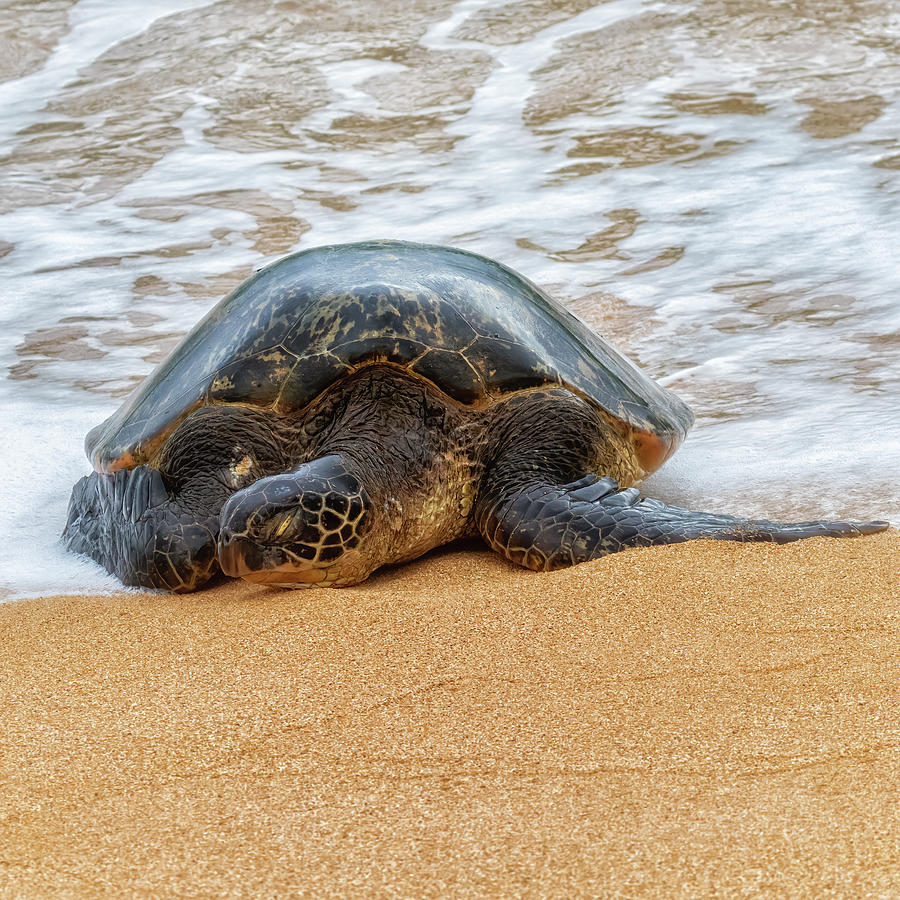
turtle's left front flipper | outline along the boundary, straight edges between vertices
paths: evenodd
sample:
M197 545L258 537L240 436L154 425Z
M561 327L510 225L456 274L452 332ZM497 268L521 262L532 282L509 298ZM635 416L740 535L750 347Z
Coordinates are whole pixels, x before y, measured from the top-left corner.
M577 481L562 485L534 482L516 487L490 491L480 500L476 515L479 530L490 545L512 561L532 569L547 570L569 566L628 548L676 543L694 539L720 539L738 541L768 541L782 543L818 536L841 537L875 533L888 528L887 522L858 523L823 521L784 523L695 512L643 497L635 488L621 489L613 478L589 475Z
M197 589L217 571L216 542L219 524L217 515L204 515L189 509L171 495L160 472L145 465L111 474L93 473L80 479L74 486L69 505L67 522L62 537L68 549L90 556L127 585L161 588L182 592Z

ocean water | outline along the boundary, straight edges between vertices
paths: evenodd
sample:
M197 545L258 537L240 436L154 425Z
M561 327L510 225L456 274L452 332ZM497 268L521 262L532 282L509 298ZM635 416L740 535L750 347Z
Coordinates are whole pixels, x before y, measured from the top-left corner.
M0 394L5 426L0 434L4 502L0 530L0 589L5 597L113 589L118 585L95 566L64 552L58 542L71 484L89 469L81 446L86 431L107 416L206 311L256 268L296 250L328 242L390 237L454 244L500 259L543 286L694 407L698 424L679 453L644 485L648 493L696 508L785 518L844 517L900 519L900 299L898 295L900 155L900 11L888 2L713 0L698 2L523 0L516 2L205 2L201 0L40 0L2 4L0 78Z

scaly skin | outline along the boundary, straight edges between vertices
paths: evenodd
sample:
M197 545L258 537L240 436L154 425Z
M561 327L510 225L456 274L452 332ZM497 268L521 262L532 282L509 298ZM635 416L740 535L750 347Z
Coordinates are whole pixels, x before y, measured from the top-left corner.
M814 536L846 536L883 530L887 523L811 522L796 525L691 512L643 498L628 486L644 474L627 429L592 404L561 388L525 390L483 408L453 401L428 382L389 366L372 365L343 380L299 416L287 416L236 405L201 408L183 421L150 464L110 475L92 474L75 486L64 538L71 549L90 555L127 583L181 591L196 589L218 571L251 580L289 586L341 586L360 582L379 566L408 560L467 533L479 532L491 547L518 564L540 571L575 564L626 548L701 538L784 542Z
M106 475L95 472L80 479L73 489L63 539L70 550L90 556L127 585L163 588L177 592L190 592L205 584L218 569L216 540L219 526L219 516L185 506L180 500L171 497L159 471L145 466Z
M504 410L501 437L493 449L493 462L482 485L475 515L478 530L491 547L515 563L536 570L550 570L570 566L633 547L675 543L695 539L788 542L817 536L846 537L873 533L889 527L885 522L850 523L829 521L785 523L690 511L641 496L631 485L634 469L627 464L628 452L617 437L615 427L605 422L588 404L563 390L531 396L521 407Z
M197 590L219 571L217 544L221 506L233 491L256 481L267 470L277 471L285 465L281 449L285 435L272 428L269 419L252 410L239 407L200 409L180 426L151 464L107 474L95 472L76 483L70 501L67 523L62 536L67 548L91 557L128 585L161 588L178 592Z
M731 516L695 512L644 497L634 488L620 489L615 479L591 474L572 483L558 486L539 482L522 483L517 489L491 497L480 510L479 529L491 547L516 563L531 569L546 571L575 565L632 547L660 545L699 539L785 543L818 536L849 537L879 532L888 526L882 522L857 523L822 521L791 523L743 519Z

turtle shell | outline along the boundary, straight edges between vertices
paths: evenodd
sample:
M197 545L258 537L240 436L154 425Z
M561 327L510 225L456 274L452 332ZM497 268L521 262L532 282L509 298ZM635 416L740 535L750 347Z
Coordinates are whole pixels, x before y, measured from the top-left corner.
M339 379L367 364L392 363L428 380L460 404L486 405L509 393L542 386L563 386L588 399L630 428L642 467L651 472L676 448L692 422L692 413L680 400L648 378L593 331L530 282L501 263L458 249L393 240L316 247L287 257L261 270L217 305L108 420L87 434L86 451L97 471L110 472L149 461L178 423L198 407L221 404L251 405L287 414L303 409Z

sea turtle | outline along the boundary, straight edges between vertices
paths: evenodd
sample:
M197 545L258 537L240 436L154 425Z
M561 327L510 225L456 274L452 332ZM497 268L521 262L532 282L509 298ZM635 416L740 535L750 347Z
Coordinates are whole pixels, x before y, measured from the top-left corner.
M215 307L109 419L88 434L85 448L96 470L75 484L64 534L69 549L91 556L126 583L190 592L221 570L227 575L285 586L342 586L360 582L381 565L407 561L453 539L476 533L506 558L531 569L547 570L583 562L621 549L701 538L782 542L819 535L840 536L880 531L886 523L816 522L785 524L692 512L641 497L631 485L659 467L678 446L694 419L687 405L647 377L573 315L520 275L498 262L460 249L396 241L377 241L320 247L296 253L261 270Z

